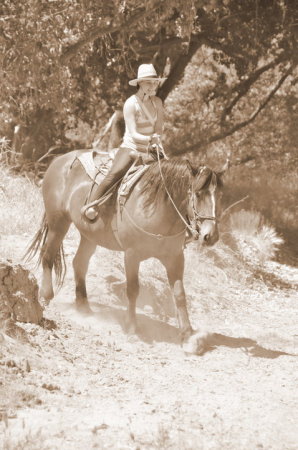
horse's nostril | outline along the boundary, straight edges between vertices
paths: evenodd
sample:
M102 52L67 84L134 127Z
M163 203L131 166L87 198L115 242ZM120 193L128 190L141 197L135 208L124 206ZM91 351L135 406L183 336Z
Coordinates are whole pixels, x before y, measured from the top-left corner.
M208 242L210 238L210 235L208 234L207 233L204 237L204 241Z

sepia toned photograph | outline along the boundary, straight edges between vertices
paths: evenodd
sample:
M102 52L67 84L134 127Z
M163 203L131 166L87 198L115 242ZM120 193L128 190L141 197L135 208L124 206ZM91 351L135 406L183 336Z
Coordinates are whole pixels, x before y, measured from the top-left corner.
M298 4L292 0L0 0L0 450L298 450L298 22Z

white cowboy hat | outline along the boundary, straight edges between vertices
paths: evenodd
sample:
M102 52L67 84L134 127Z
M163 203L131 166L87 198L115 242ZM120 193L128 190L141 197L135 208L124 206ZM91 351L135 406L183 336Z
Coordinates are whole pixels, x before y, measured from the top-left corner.
M141 64L138 69L137 78L129 81L129 85L133 86L137 86L138 82L143 81L153 80L161 82L162 81L166 80L166 78L158 77L155 69L153 65L154 64Z

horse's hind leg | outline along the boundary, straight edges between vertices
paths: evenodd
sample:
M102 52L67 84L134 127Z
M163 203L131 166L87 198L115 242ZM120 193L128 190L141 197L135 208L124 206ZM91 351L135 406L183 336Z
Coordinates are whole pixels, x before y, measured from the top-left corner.
M76 254L73 261L73 266L75 278L76 290L76 305L79 310L83 312L91 312L88 302L87 296L85 279L90 259L94 252L96 248L96 244L91 242L81 235L81 240Z
M126 274L127 286L126 290L129 303L128 308L128 334L136 334L136 302L139 292L139 280L138 275L140 260L134 252L129 249L125 253L125 268Z
M43 270L41 286L39 293L40 300L46 304L54 297L54 294L52 280L52 269L54 264L55 258L58 252L64 237L68 230L70 225L70 221L63 214L55 215L55 220L51 220L48 225L48 232L47 236L46 241L42 249L42 264Z

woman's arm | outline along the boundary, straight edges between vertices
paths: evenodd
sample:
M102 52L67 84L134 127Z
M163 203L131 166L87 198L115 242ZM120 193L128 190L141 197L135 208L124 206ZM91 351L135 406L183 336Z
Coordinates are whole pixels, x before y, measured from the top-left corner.
M157 119L155 127L155 133L161 136L162 136L163 131L164 119L164 109L162 100L158 97L155 97L154 99L157 110Z

